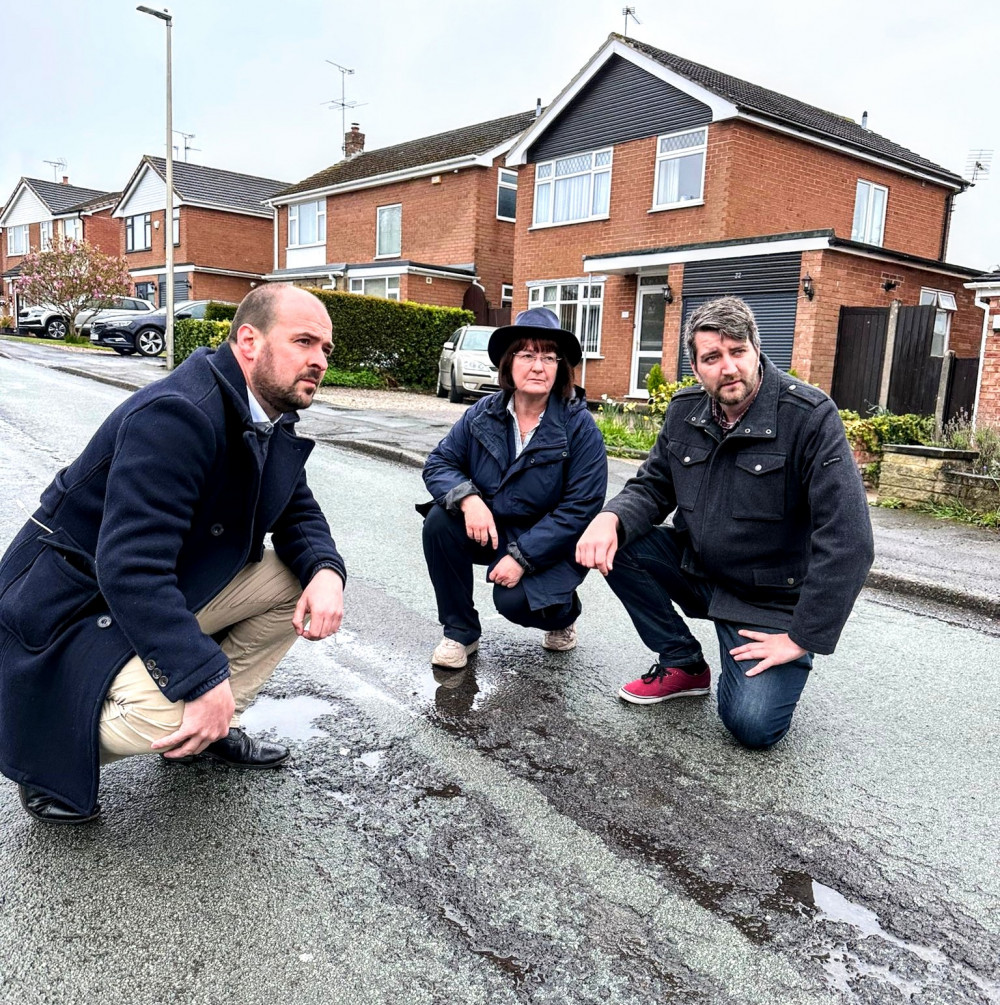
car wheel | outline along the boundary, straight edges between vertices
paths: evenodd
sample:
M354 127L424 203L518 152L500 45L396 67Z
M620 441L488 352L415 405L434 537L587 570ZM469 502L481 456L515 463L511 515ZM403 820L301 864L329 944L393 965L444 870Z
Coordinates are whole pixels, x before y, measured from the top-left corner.
M133 348L121 347L113 346L112 349L118 354L124 356L129 356L135 354L136 350Z
M461 403L463 399L463 392L457 378L456 372L452 369L451 378L451 385L448 392L448 398L451 403Z
M165 344L165 340L164 333L155 328L147 328L138 332L135 339L135 346L137 350L141 355L149 357L158 355L163 351Z
M55 339L64 339L68 331L68 326L65 320L60 317L53 317L48 322L45 329L47 337Z
M441 379L440 370L438 374L436 390L436 396L439 398L445 398L448 394L448 390L443 385Z

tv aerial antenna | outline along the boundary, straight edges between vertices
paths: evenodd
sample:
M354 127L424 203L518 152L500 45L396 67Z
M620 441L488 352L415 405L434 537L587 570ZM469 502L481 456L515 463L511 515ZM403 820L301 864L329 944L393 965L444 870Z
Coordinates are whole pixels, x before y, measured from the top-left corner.
M44 160L43 162L53 167L53 181L58 182L58 174L60 170L65 170L67 166L67 161L63 158L59 158L55 160Z
M642 23L636 16L636 10L634 6L626 6L622 8L622 13L625 19L624 34L627 38L628 34L629 17L638 25Z
M342 115L342 127L341 132L342 142L341 151L346 153L346 110L361 107L366 103L360 103L354 100L346 101L346 77L355 73L355 69L342 66L327 58L326 63L334 66L342 75L342 93L340 99L332 99L322 103L333 108L340 108Z
M172 132L181 137L181 145L180 149L175 143L174 148L175 152L181 155L184 162L188 160L187 155L189 151L197 152L201 152L201 148L195 148L188 142L196 137L196 134L189 134L175 128Z
M992 159L994 151L986 149L971 149L968 154L965 170L965 175L970 178L970 182L973 187L980 180L988 180L990 173Z

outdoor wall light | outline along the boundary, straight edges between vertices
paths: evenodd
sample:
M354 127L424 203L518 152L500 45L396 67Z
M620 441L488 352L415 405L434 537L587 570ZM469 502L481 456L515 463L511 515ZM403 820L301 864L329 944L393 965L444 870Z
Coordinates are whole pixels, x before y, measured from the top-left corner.
M672 291L670 286L668 282L664 288L663 295L665 304L672 304L674 299Z
M802 282L803 292L806 297L811 301L815 295L815 290L812 277L807 273Z

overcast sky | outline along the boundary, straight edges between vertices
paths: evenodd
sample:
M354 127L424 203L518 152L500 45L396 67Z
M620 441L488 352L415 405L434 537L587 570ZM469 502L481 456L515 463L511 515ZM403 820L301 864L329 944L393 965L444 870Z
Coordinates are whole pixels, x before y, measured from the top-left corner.
M326 59L356 71L345 79L349 121L359 121L370 149L525 110L552 100L613 31L623 31L622 0L173 0L174 126L194 136L189 161L295 182L340 159L341 113L323 103L341 95L342 76ZM780 0L701 0L697 3L634 0L639 25L630 22L629 34L650 44L857 120L867 109L869 128L962 175L971 149L1000 150L1000 115L994 50L1000 37L1000 6L987 0L942 4L937 0L830 0L821 6ZM4 98L0 103L0 203L7 200L20 176L54 178L48 160L66 159L71 184L114 191L123 188L143 153L164 153L164 25L123 0L4 0L0 17ZM948 257L952 262L986 270L1000 267L1000 161L993 176L957 198Z

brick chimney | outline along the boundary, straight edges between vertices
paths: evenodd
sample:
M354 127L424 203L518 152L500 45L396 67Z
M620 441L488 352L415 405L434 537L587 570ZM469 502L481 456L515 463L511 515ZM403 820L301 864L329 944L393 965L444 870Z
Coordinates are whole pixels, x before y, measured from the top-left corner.
M345 133L344 142L344 152L347 159L364 152L365 134L359 132L359 123L351 123L351 127L349 132Z
M69 183L69 176L64 175L62 178L62 184L64 185L68 185Z

